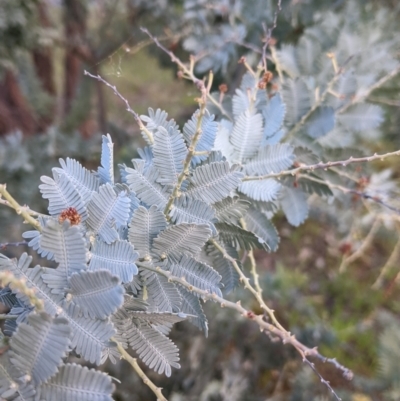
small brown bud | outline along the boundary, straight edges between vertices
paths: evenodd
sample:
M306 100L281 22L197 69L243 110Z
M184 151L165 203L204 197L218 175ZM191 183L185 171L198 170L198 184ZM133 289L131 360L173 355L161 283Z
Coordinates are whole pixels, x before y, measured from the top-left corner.
M263 75L262 80L263 82L268 83L273 79L273 73L269 71L266 71Z
M258 87L261 91L262 90L266 89L267 84L265 83L267 82L261 81L258 83Z
M238 63L238 64L242 64L245 63L246 59L246 58L242 56L239 60Z
M277 39L273 37L272 36L269 40L269 45L271 46L275 46L277 43Z
M228 90L228 86L226 84L223 84L219 85L219 91L222 93L226 93Z

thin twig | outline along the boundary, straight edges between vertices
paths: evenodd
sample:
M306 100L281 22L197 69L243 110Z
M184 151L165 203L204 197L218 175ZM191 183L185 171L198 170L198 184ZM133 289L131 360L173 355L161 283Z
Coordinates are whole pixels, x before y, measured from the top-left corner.
M33 226L39 231L41 231L41 227L39 222L31 216L33 215L32 211L28 208L20 205L11 195L7 190L6 188L6 184L0 184L0 200L2 196L3 197L7 203L7 205L15 210L17 214L22 216L25 220L27 222Z
M154 141L152 133L146 128L141 120L139 115L132 109L127 99L121 95L121 94L118 90L115 85L112 85L101 77L100 75L94 75L85 70L84 71L84 75L88 76L104 84L108 87L112 89L115 95L118 97L125 103L127 111L132 114L140 129L142 131L146 134L150 143L153 143Z
M169 214L174 201L179 195L182 183L188 177L189 173L189 169L195 150L197 144L201 136L202 132L202 121L206 110L205 106L206 106L205 100L200 104L200 108L197 117L197 122L195 134L194 134L189 147L184 163L183 169L179 176L176 184L173 190L165 207L164 211L164 215L169 219Z
M314 372L319 378L322 383L328 388L338 401L342 401L342 400L337 394L331 386L329 381L325 380L321 374L318 371L315 366L315 364L310 361L305 357L304 359L303 357L303 362L307 364Z
M169 401L162 395L162 388L157 387L148 377L143 371L138 364L137 359L132 357L123 347L120 343L113 338L111 338L111 341L115 342L118 350L121 355L121 357L127 361L143 381L153 392L157 397L157 401Z
M360 95L356 97L339 109L339 113L342 113L349 109L350 107L354 105L362 102L375 90L379 88L398 74L400 73L400 63L396 68L369 87L365 92Z
M19 246L28 245L28 242L26 241L20 241L22 242L6 243L0 243L0 249L3 250L7 248L7 247L14 246Z
M278 178L291 175L293 176L301 172L312 171L320 169L328 169L332 167L341 166L345 167L353 163L358 163L369 162L377 160L383 160L390 157L400 155L400 150L396 151L383 154L375 154L371 156L356 158L350 157L349 159L341 161L330 161L325 163L321 161L321 162L315 164L309 165L300 165L299 167L289 170L285 170L278 173L272 173L261 176L247 176L242 179L242 181L249 181L262 180L270 178Z
M356 251L350 255L346 257L344 257L340 266L339 271L341 273L345 272L348 265L352 263L356 260L363 256L367 248L371 245L374 238L376 234L381 226L381 220L376 217L369 231L360 247Z
M282 331L287 332L284 328L279 322L274 314L274 310L268 307L264 301L260 293L251 285L248 277L246 277L240 268L235 258L234 258L227 253L224 247L219 244L215 239L210 239L209 242L219 251L220 251L224 258L230 261L237 272L239 274L240 280L243 284L245 289L247 289L251 292L258 302L260 306L268 315L273 324Z
M400 235L399 238L390 256L383 267L382 267L379 275L371 287L372 289L377 290L381 288L385 278L389 276L389 273L395 266L398 267L398 261L400 257ZM398 223L397 226L397 234L400 234L400 227Z
M291 333L272 324L264 320L264 315L258 315L242 306L240 301L234 303L206 290L199 289L188 283L184 277L173 276L170 271L166 271L158 267L152 267L145 263L137 263L141 267L164 276L171 282L177 283L184 287L191 292L198 294L205 300L210 300L219 303L221 307L226 307L235 310L243 317L256 322L262 331L267 334L271 334L281 339L284 344L291 344L300 354L302 358L309 356L314 357L324 362L332 363L337 369L341 371L343 375L347 380L351 380L353 376L352 372L347 368L337 362L336 359L329 359L319 353L316 347L310 348L298 341ZM232 258L236 265L237 264L236 260Z
M343 73L343 68L339 68L335 73L333 77L328 83L325 89L314 104L306 114L302 116L302 117L289 131L284 138L288 139L292 138L295 133L304 125L311 116L323 103L337 81Z
M262 57L261 61L264 71L267 71L267 49L270 43L272 36L273 31L277 26L277 22L278 16L282 9L281 0L278 0L276 8L274 14L273 22L271 27L267 29L266 25L264 24L263 23L263 27L265 35L264 44L262 50Z
M261 297L263 291L260 285L259 280L259 275L257 271L256 261L255 259L253 250L248 250L250 251L246 251L246 256L249 258L250 262L250 271L253 278L254 283L254 287ZM246 224L243 218L240 221L242 228L246 230Z
M338 190L346 194L351 194L355 195L359 198L369 200L378 204L394 212L400 216L400 209L397 208L383 201L380 197L363 192L353 189L345 187L341 185L335 184L326 179L319 179L319 178L303 174L300 174L299 177L305 179L328 186L329 188Z
M145 28L141 28L141 31L145 33L156 45L158 47L170 57L172 62L176 64L182 72L181 77L189 80L193 82L200 91L202 95L206 96L207 100L214 104L224 116L230 120L232 120L232 118L228 112L224 108L221 103L214 99L210 93L207 93L205 86L204 81L196 77L193 70L194 68L194 58L193 58L189 69L173 52L169 50L159 42L158 38L154 36Z

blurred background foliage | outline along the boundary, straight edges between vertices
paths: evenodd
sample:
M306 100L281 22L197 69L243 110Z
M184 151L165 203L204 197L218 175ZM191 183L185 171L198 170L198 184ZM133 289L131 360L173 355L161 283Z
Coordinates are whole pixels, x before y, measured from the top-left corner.
M244 72L244 66L237 61L244 55L251 65L259 61L265 27L272 28L276 0L1 0L0 5L0 178L19 202L41 212L46 207L38 192L39 177L58 164L58 157L74 157L90 168L98 163L101 134L110 133L116 143L117 162L125 162L136 156L136 148L144 145L138 128L124 106L109 89L83 75L84 69L102 76L117 87L139 114L145 113L148 107L165 109L180 124L188 119L196 107L197 90L193 85L177 78L176 69L168 57L157 49L139 27L146 27L183 60L194 54L199 76L211 69L216 73L215 90L221 82L228 85L228 95L233 93ZM275 254L256 253L264 296L283 324L308 346L318 346L321 353L335 358L354 371L355 378L349 383L330 365L317 362L316 367L346 401L394 401L400 399L400 221L397 213L389 214L364 200L348 195L334 202L312 200L311 217L300 227L292 227L279 215L274 220L281 234L281 245ZM147 372L164 390L170 401L192 400L211 401L217 400L324 401L332 399L318 378L291 348L260 334L257 327L226 310L207 304L206 309L210 322L209 339L188 324L180 323L172 336L181 350L182 368L169 379ZM284 0L272 35L270 68L276 77L280 68L291 77L303 76L311 89L326 79L323 52L333 48L341 64L352 57L353 77L342 84L350 91L355 79L359 89L366 90L396 68L400 54L400 6L396 0ZM379 106L379 123L364 136L336 130L318 143L321 147L351 146L368 153L400 150L400 79L394 73L392 79L366 94L369 102ZM398 199L400 170L397 158L358 171L360 177L359 188L374 187L392 201ZM118 400L149 400L153 396L129 368L123 363L103 368L121 381L114 397ZM20 241L21 232L26 230L11 210L1 206L0 243ZM237 290L232 296L260 311L244 291ZM10 245L3 251L11 255L21 253L23 248ZM313 36L317 35L327 48L320 48ZM304 139L301 135L294 140L301 144Z

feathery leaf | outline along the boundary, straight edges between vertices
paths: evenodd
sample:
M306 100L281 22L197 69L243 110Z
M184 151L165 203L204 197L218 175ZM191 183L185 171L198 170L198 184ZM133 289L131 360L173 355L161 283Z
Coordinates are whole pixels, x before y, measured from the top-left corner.
M273 179L265 179L261 180L243 181L238 190L254 200L259 201L269 202L274 200L277 198L279 191L281 187L280 183Z
M11 351L10 356L10 362L23 372L32 376L33 381L36 385L47 380L57 372L58 368L66 354L69 344L70 327L68 325L68 321L62 318L53 318L44 312L40 314L31 314L28 319L29 323L20 323L10 342Z
M187 253L193 255L199 252L201 248L211 235L211 231L208 225L200 224L194 224L182 223L182 224L171 226L159 234L157 238L154 239L154 245L153 250L160 258L172 257L179 258L182 253Z
M75 274L70 277L70 282L71 290L69 291L72 297L72 302L79 306L82 310L85 317L104 319L108 316L113 313L123 304L124 298L124 289L118 277L113 275L107 270L98 270L96 271L85 271Z
M180 197L175 199L172 207L170 213L171 221L176 224L185 223L208 224L211 230L215 233L215 228L213 223L215 214L215 210L205 202L195 199L190 198L185 196Z
M197 167L194 171L192 176L190 179L191 184L190 188L186 191L186 195L203 201L207 203L212 203L220 201L231 194L231 192L237 188L241 181L243 174L239 169L239 165L233 165L231 168L228 162L215 162L210 164Z
M156 209L158 208L154 205L147 209L141 206L135 211L129 224L129 231L128 236L129 240L134 246L139 253L140 257L143 258L150 255L150 251L155 237L166 228L167 222L163 213Z
M285 214L287 219L290 224L296 227L304 222L308 215L308 206L306 197L303 191L298 188L294 188L282 187L280 203L283 211Z
M235 123L232 133L230 137L230 141L235 149L235 152L232 159L240 163L241 163L245 160L252 157L258 150L261 144L263 136L263 128L262 124L263 122L261 114L254 114L247 110L241 114Z
M89 271L108 270L111 274L120 278L121 282L125 283L133 281L133 276L137 274L138 270L135 262L139 255L134 249L132 245L125 241L118 240L111 244L105 243L99 240L96 240L91 251L91 257L88 268Z
M279 238L278 233L275 227L267 217L257 209L250 208L244 218L246 225L246 229L254 234L266 242L271 250L272 251L276 251L278 247L279 242Z
M122 191L117 195L110 184L104 184L99 189L99 193L94 194L88 206L89 217L87 221L88 226L94 233L99 235L104 241L110 244L119 238L118 234L115 227L123 226L126 225L129 217L130 205L131 202L125 191Z
M175 344L167 337L166 337L157 330L146 324L140 324L138 321L138 324L132 324L129 328L127 334L129 345L136 351L143 362L150 368L160 374L165 373L166 377L171 377L171 367L180 368L179 362L179 351Z
M49 200L49 204L48 209L51 216L58 216L61 212L70 207L75 208L83 221L87 220L87 212L84 201L75 187L70 181L67 175L63 174L58 174L53 168L53 175L54 179L46 176L41 176L41 181L43 182L39 187L42 197Z
M214 145L218 128L218 123L214 121L215 115L209 115L207 111L203 116L201 123L201 134L195 148L195 152L210 152ZM186 122L183 128L183 135L187 143L190 144L196 132L198 121L198 110L192 116L190 120ZM192 158L192 165L194 166L207 159L208 155L194 155Z
M66 364L61 367L58 373L54 376L46 383L41 385L38 390L38 399L44 400L71 401L69 400L80 401L113 401L112 394L114 390L114 386L109 376L102 372L75 364Z
M59 159L62 168L54 168L53 170L57 172L60 175L65 175L73 186L74 186L80 195L85 205L89 202L93 192L97 192L99 187L99 181L97 177L92 173L81 165L78 161L70 158L66 158L66 161Z
M246 163L244 167L247 174L252 175L262 175L279 172L285 170L291 166L294 160L293 147L286 143L282 144L268 145L260 149L255 157Z
M179 174L182 172L185 158L186 158L187 150L182 134L177 130L171 127L167 130L160 125L154 135L154 144L152 148L154 157L153 160L154 165L158 170L160 175L157 181L163 184L168 184L175 185L177 182Z
M131 190L135 192L136 196L143 202L149 206L156 205L161 209L165 207L168 197L164 188L157 182L159 177L159 172L154 166L150 166L147 170L144 170L145 164L142 160L139 164L136 160L134 163L135 169L125 167L127 182Z
M114 172L113 147L114 145L111 138L110 134L107 134L107 136L103 135L102 138L101 166L98 169L98 174L101 184L105 184L108 183L112 185L114 184Z
M214 293L219 296L222 296L220 286L221 276L210 266L193 258L183 254L178 260L172 260L168 263L166 268L175 276L183 278L190 284L198 288Z

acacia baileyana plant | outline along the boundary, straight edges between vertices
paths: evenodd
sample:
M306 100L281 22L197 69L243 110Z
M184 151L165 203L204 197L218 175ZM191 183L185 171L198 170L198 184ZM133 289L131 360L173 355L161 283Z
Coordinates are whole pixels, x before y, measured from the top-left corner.
M278 322L273 312L264 301L252 252L256 247L271 253L278 248L279 236L271 220L281 209L291 224L298 227L308 216L307 198L311 193L323 197L334 196L323 170L336 166L377 159L398 153L325 162L309 149L280 141L295 126L304 128L303 135L311 140L330 131L334 126L334 109L330 106L312 106L308 97L305 103L306 84L300 80L288 80L281 90L265 90L271 75L262 64L255 71L246 65L247 71L233 97L210 93L212 75L207 82L194 78L193 72L181 63L182 75L193 79L200 90L199 108L181 128L162 110L149 109L148 115L139 117L114 87L115 93L122 98L137 120L147 144L129 166L119 165L120 182L115 182L113 146L111 135L103 136L101 166L95 171L89 171L73 158L60 159L60 167L53 168L51 177L41 176L40 193L49 202L47 215L41 215L19 205L1 184L0 191L5 203L23 216L36 229L23 234L32 250L49 261L49 266L32 266L32 257L25 253L17 260L0 255L1 280L4 286L0 293L0 301L8 307L2 338L5 350L0 357L0 395L8 400L112 400L113 386L110 376L68 361L70 354L78 355L85 361L99 366L109 359L114 363L122 357L128 361L161 400L165 400L160 389L151 382L126 350L131 348L149 368L170 377L173 368L180 368L178 347L167 337L174 323L187 319L207 334L208 322L202 308L202 301L212 300L232 309L258 324L262 331L276 336L295 347L305 362L315 369L308 356L333 363L350 380L352 373L333 359L326 359L315 349L302 344ZM253 294L265 313L259 315L241 305L224 298L240 283ZM250 279L239 261L244 252L251 261ZM321 377L322 382L338 397L328 382ZM110 86L99 76L91 76ZM342 73L333 71L334 77Z

